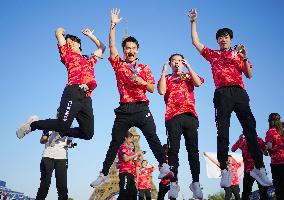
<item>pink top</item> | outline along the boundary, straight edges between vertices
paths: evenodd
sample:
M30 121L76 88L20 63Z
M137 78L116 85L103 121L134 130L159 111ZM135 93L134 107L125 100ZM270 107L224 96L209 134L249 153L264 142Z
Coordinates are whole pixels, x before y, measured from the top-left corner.
M61 46L58 45L61 61L65 66L68 72L68 81L67 85L77 85L84 84L88 85L89 89L85 95L90 96L92 92L97 86L94 73L94 66L97 61L97 57L93 56L89 59L82 55L72 51L71 50L66 43L65 45Z
M270 128L266 133L266 137L265 139L266 143L272 143L272 148L269 152L269 153L271 157L271 164L284 164L284 137L279 134L275 128Z
M141 168L139 173L138 180L138 189L150 189L151 187L151 174L154 170L154 168L152 167L150 168Z
M146 86L139 84L135 82L131 79L132 75L132 70L127 63L123 60L117 55L113 60L110 56L109 60L115 72L117 83L118 90L120 95L120 102L122 103L133 102L144 101L148 103L150 102L146 96L146 92L147 90ZM136 75L140 77L145 81L152 84L156 84L154 78L150 69L147 65L143 64L138 64Z
M194 85L193 81L189 73L185 73L185 80L182 80L178 77L171 74L166 75L166 92L164 96L164 99L166 106L165 120L167 121L171 119L177 115L188 112L192 113L196 118L198 118L195 107ZM200 78L203 84L204 80L204 79L200 77Z
M133 160L128 160L130 161L125 162L123 158L124 155L129 156L135 155L131 147L124 143L119 147L118 152L118 162L117 164L119 169L119 173L121 173L125 172L133 174L133 169L135 168L135 164L134 164Z
M246 173L250 173L251 170L254 169L255 164L253 159L250 154L245 138L239 138L236 143L233 145L231 149L233 152L239 149L242 151L242 155L244 164L244 170ZM257 136L257 141L260 148L263 153L266 149L265 143L262 138L258 137ZM264 167L264 162L263 165Z
M216 89L217 89L224 86L233 86L237 85L244 89L244 84L242 78L242 74L244 71L244 64L242 56L238 54L235 50L212 50L206 47L204 47L204 48L201 53L201 54L206 60L210 62L214 81ZM250 66L252 67L251 63Z

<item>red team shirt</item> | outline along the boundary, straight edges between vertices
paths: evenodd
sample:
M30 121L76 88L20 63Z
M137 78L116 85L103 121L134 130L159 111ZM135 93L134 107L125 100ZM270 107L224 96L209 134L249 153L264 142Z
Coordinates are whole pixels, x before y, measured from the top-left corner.
M177 115L188 112L192 113L196 118L198 118L195 107L194 86L193 80L189 74L190 73L185 73L186 75L186 79L182 80L178 77L171 74L166 75L166 92L164 96L164 99L166 106L165 120L167 121L171 119ZM204 79L200 77L200 78L203 84L204 80Z
M137 180L137 173L136 169L140 168L141 166L141 162L139 160L135 160L134 162L134 166L132 174L134 175L134 180L137 181L136 178Z
M271 128L266 132L266 136L265 141L271 143L272 143L272 148L269 152L271 157L271 164L284 164L284 137L279 134L275 128Z
M233 86L237 85L244 89L244 84L242 78L242 72L244 72L244 70L245 64L244 64L242 56L238 54L235 50L212 50L206 47L204 47L204 48L201 53L201 54L206 60L210 62L214 81L216 89L217 89L224 86ZM252 67L251 63L249 67Z
M240 138L232 147L231 149L233 152L239 149L242 151L242 155L244 164L244 171L249 174L252 169L254 169L255 164L253 159L250 154L249 151L245 138ZM265 143L262 138L258 137L257 136L257 141L260 149L263 153L266 149ZM263 165L264 167L264 164Z
M148 103L149 103L149 101L145 94L147 90L145 86L137 83L132 80L132 71L128 64L117 55L113 60L110 56L109 60L115 72L117 83L118 90L120 95L120 102L122 103L133 102L144 101ZM138 64L137 72L136 75L140 77L145 81L152 84L156 84L154 78L150 69L147 65L143 64Z
M138 189L150 189L151 187L151 174L154 170L154 168L152 167L150 168L141 168L139 173L138 180Z
M241 166L240 162L239 164L235 159L232 159L232 164L227 166L229 167L227 168L231 169L232 173L232 177L233 176L231 181L231 185L239 185L238 172L238 170Z
M88 85L89 89L86 93L87 96L90 96L92 91L97 87L97 84L95 79L94 70L94 65L96 64L97 60L96 56L93 56L89 59L88 59L80 54L74 52L69 48L67 42L65 45L61 46L58 45L59 52L60 54L61 62L65 65L68 72L68 81L67 85L77 85L84 84Z
M133 149L131 147L127 146L128 145L124 143L119 147L118 152L118 161L117 165L119 169L119 173L128 173L132 174L134 173L135 165L133 160L128 160L130 161L125 162L123 158L123 155L130 156L134 155ZM136 175L136 172L135 173Z

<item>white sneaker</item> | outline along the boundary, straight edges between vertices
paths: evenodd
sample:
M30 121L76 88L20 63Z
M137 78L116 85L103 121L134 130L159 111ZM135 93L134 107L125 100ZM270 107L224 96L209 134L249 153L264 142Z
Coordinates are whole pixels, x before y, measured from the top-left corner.
M172 171L170 170L170 166L168 164L164 163L163 163L162 167L160 169L160 173L158 177L158 179L162 179L166 176L170 177L174 177L174 175Z
M90 186L94 188L102 185L111 181L111 179L108 175L106 176L102 173L101 172L97 179L90 184Z
M271 181L267 176L265 169L266 168L262 168L258 169L254 168L254 169L250 171L250 176L251 176L256 180L263 186L269 186L273 185Z
M31 132L31 128L30 126L32 122L37 121L39 120L38 116L34 115L30 117L29 117L27 121L22 124L18 129L17 127L16 134L19 139L23 138L26 134L27 134Z
M189 187L190 189L193 193L193 198L198 199L203 199L203 194L201 189L200 184L199 182L193 182L195 183L191 183Z
M180 190L180 188L177 182L171 182L170 187L170 189L168 193L168 197L169 199L174 198L178 198L178 194Z
M223 189L225 187L229 187L231 186L232 174L231 170L225 169L223 170L221 170L221 180L220 185Z

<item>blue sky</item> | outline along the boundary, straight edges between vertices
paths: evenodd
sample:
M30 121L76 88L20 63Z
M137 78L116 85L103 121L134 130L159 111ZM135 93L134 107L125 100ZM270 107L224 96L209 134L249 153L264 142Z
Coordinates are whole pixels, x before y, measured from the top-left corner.
M141 61L149 65L157 82L159 80L163 64L172 53L181 52L190 63L195 71L205 79L205 83L195 90L197 107L200 122L199 135L199 148L201 153L205 151L216 151L216 131L214 119L213 98L214 86L210 66L198 53L191 44L189 19L186 14L190 8L198 8L198 30L201 42L212 49L218 48L215 38L215 31L222 27L230 27L234 32L234 44L241 43L246 45L248 52L248 56L253 65L253 76L251 80L245 79L245 87L249 94L251 102L251 107L257 122L257 129L259 136L264 137L268 126L267 119L270 112L277 112L284 116L283 104L284 100L282 88L284 84L283 39L284 26L283 1L259 1L255 0L247 1L203 1L197 0L163 1L159 0L155 1L146 0L142 1L117 0L83 1L30 1L15 0L2 2L0 15L1 37L0 59L1 75L0 84L2 88L0 109L2 113L0 120L1 125L0 142L1 160L0 179L7 181L8 187L34 197L38 189L40 176L39 165L44 147L39 143L40 135L39 131L33 133L19 141L15 134L16 127L32 114L36 114L42 119L54 117L62 92L67 80L67 73L59 58L54 32L57 27L64 27L66 32L79 36L82 40L83 53L88 54L97 48L81 32L81 28L88 27L95 30L94 34L108 46L108 36L111 8L120 8L122 17L128 21L128 34L136 37L140 43L139 57ZM89 183L96 178L101 168L111 137L111 131L114 119L113 109L117 107L119 99L114 73L107 59L109 55L108 47L104 56L97 64L95 70L98 86L92 95L95 120L95 134L91 141L76 140L79 146L69 152L68 184L69 188L69 195L77 200L88 199L92 192ZM157 133L162 143L166 142L164 119L165 108L163 98L155 90L155 94L148 94L150 105L157 127ZM191 181L191 176L187 160L187 155L182 138L180 154L180 182L181 188L180 197L189 198L191 194L188 187ZM200 154L201 166L200 182L204 188L205 196L219 191L219 179L207 179L204 160ZM231 118L230 137L231 143L235 142L242 130L234 113ZM120 42L126 26L123 22L117 25L117 46L121 55ZM146 158L152 162L156 162L143 136L140 144L147 151ZM57 199L54 178L47 199ZM265 158L266 165L270 175L269 158ZM158 187L157 170L154 174L155 183Z

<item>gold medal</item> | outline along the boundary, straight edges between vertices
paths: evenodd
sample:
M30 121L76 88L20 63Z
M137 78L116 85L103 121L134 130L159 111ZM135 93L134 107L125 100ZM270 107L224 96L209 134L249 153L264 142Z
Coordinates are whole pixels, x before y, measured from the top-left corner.
M238 53L243 53L244 46L242 44L238 44L234 46L234 48L237 52Z
M180 80L186 80L187 76L187 74L186 73L182 73L180 76Z

